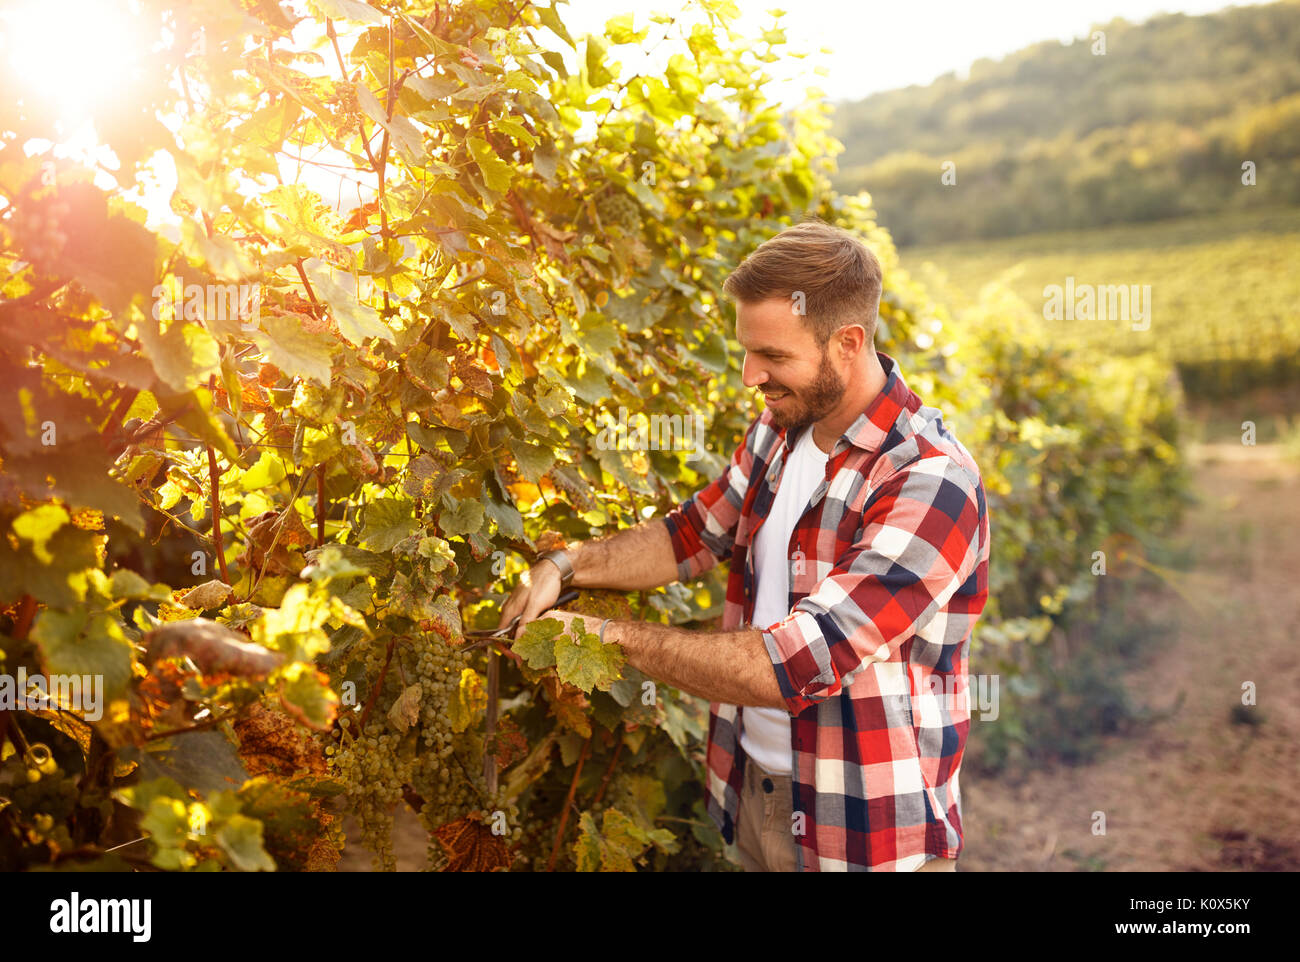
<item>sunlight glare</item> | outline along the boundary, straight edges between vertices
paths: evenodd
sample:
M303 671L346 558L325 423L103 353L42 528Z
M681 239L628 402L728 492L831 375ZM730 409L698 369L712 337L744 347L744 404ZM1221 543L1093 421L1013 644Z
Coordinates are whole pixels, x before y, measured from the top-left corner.
M127 96L139 75L138 62L148 52L146 43L136 29L138 4L129 0L28 0L7 5L0 13L0 51L15 91L26 103L47 109L67 132L94 118L96 109Z

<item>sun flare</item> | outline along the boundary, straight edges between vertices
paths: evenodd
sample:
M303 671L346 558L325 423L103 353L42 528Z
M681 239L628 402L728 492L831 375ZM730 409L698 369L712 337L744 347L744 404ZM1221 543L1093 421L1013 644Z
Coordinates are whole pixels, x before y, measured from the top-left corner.
M94 118L97 111L115 100L130 96L140 73L140 62L149 50L138 26L139 5L131 0L21 0L0 11L0 54L3 58L7 96L16 96L31 108L43 110L68 130Z

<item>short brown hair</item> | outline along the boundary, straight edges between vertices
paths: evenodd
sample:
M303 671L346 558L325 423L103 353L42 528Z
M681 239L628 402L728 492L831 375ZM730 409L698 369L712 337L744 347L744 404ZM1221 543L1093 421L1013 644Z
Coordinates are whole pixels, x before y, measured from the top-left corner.
M882 272L878 260L866 245L852 234L819 219L811 219L787 228L758 246L725 280L722 291L735 300L754 304L771 298L794 299L801 292L805 318L820 346L825 347L833 333L847 324L861 323L870 338L874 338L878 306L882 287Z

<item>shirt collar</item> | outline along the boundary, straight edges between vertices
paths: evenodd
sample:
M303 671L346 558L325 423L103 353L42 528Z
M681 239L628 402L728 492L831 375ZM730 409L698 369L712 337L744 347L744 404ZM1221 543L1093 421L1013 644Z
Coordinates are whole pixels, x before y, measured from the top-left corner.
M877 351L877 356L888 379L881 391L842 436L852 444L871 453L880 448L891 430L895 428L900 415L911 407L912 393L906 384L895 360L887 354Z

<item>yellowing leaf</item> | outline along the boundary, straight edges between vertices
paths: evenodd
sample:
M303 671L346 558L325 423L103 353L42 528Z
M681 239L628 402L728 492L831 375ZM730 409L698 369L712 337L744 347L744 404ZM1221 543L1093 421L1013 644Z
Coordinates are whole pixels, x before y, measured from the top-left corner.
M419 720L422 689L421 684L417 683L406 688L395 701L388 712L388 720L397 730L404 733Z
M327 388L331 382L331 356L330 339L326 334L310 332L303 327L303 315L290 314L282 316L270 315L263 318L262 324L264 331L257 332L255 337L266 361L289 375L314 379Z
M369 338L378 338L394 343L395 335L379 317L375 309L359 301L352 276L347 274L335 275L328 265L317 259L304 261L304 267L310 278L316 295L327 303L342 335L354 345L360 345Z
M474 725L486 709L487 701L486 687L482 676L472 669L466 667L462 672L457 692L448 705L448 716L453 732L462 732Z
M225 603L231 592L231 587L220 580L214 579L189 590L181 597L181 601L186 607L196 610L210 610L218 608Z
M59 504L44 504L23 513L13 520L12 529L19 537L32 543L34 555L44 564L50 564L54 559L47 547L49 541L61 526L70 520L67 511Z
M477 137L469 137L467 144L475 161L482 172L486 186L495 193L504 193L509 189L513 175L512 168L496 154L495 150L484 139Z

